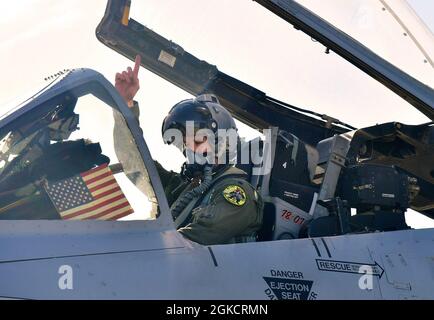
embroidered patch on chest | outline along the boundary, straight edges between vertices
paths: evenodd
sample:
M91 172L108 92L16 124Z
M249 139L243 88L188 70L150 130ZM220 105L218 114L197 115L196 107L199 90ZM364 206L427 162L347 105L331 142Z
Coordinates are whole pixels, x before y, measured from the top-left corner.
M240 186L236 185L228 185L223 191L223 195L226 200L230 203L237 206L242 206L246 203L246 199L247 199L245 191Z

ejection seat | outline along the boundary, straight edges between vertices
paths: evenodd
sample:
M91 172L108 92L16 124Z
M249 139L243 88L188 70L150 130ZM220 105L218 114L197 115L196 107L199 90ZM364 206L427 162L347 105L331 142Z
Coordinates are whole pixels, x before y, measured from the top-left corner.
M291 134L273 127L264 142L260 138L241 144L238 155L237 167L245 171L249 176L251 184L256 188L263 198L264 204L263 226L258 233L258 241L265 241L298 238L301 228L311 220L319 191L319 187L312 183L318 158L318 154L315 149L307 145Z

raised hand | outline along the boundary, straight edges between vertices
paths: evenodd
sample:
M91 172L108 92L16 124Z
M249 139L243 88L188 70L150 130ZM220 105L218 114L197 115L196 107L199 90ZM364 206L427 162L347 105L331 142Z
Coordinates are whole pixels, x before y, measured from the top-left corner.
M136 94L140 88L140 85L138 75L141 63L141 58L138 54L135 59L135 64L134 69L130 69L132 68L128 66L127 70L121 73L117 73L115 79L115 87L127 103L129 107L133 107L133 100Z

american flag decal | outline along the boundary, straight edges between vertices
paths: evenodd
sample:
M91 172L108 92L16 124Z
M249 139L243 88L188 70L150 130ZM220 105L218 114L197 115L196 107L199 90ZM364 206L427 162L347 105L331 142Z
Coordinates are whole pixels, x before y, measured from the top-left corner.
M63 220L85 220L89 219L98 220L116 220L126 216L134 212L129 203L115 179L109 167L105 164L85 172L66 179L54 182L47 182L45 188L53 204Z

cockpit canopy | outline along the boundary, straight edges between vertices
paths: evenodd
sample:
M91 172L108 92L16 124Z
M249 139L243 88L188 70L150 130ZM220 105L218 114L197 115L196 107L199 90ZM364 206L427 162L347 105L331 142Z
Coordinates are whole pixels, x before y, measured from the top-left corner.
M147 216L143 211L147 203L152 217L156 217L157 203L151 182L141 152L121 110L123 102L111 84L99 74L91 70L76 70L60 75L44 89L24 103L21 107L5 117L0 123L0 219L79 219L117 220L121 218L130 219L143 219Z

